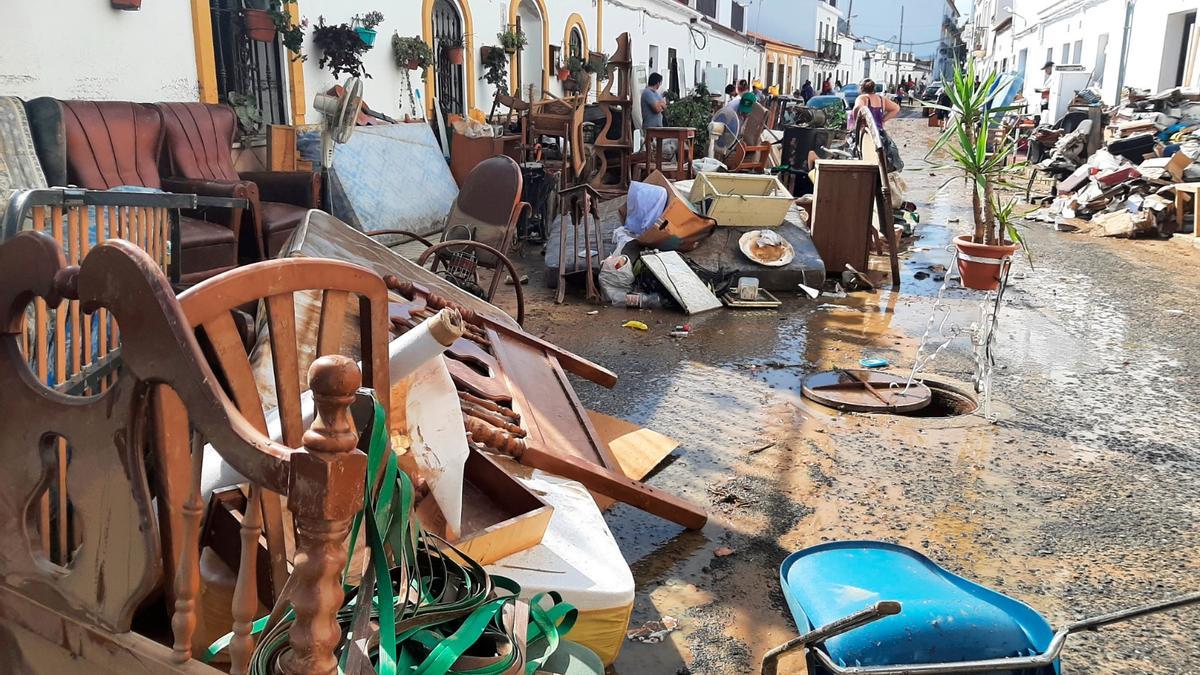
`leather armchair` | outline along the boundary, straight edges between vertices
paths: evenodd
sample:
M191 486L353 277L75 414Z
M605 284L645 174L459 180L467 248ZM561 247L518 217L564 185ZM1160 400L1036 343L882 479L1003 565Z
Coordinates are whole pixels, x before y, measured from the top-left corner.
M26 107L39 158L48 163L47 179L54 185L73 185L94 190L105 190L120 186L136 186L182 192L198 192L187 186L167 183L161 179L158 166L164 135L162 117L158 110L149 105L116 101L65 101L44 97L27 102ZM188 286L236 267L238 234L242 208L179 216L181 285ZM214 186L207 186L209 190L200 194L225 197L241 196L232 185L219 190Z
M271 258L278 252L308 211L319 205L320 175L313 172L237 172L232 160L232 146L236 125L236 115L230 106L199 103L160 103L155 106L161 113L165 123L167 156L171 174L189 185L212 183L222 186L237 186L250 201L248 227L244 228L241 245L243 260L254 261Z

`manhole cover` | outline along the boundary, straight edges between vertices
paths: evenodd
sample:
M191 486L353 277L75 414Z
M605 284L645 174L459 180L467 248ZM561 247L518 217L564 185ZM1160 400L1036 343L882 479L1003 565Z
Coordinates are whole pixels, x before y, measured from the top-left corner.
M840 410L873 413L904 413L919 410L929 405L933 394L927 386L915 381L906 388L907 378L883 372L839 369L815 374L806 379L803 386L804 396L823 405Z

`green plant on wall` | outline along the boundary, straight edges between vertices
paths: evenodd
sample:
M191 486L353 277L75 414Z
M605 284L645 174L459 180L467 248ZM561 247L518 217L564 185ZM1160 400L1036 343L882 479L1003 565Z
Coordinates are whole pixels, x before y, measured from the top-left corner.
M497 33L497 39L503 49L508 52L512 53L522 49L528 44L527 38L522 31L514 27L510 27L508 30Z
M433 63L433 55L430 47L421 37L401 37L395 32L392 39L392 44L394 60L397 66L401 71L409 102L409 106L414 115L421 114L416 104L410 78L410 71L415 69L420 71L422 80L425 81L427 69Z
M322 53L317 67L328 68L335 78L342 74L370 78L361 59L364 54L372 48L359 37L357 32L347 23L326 25L323 16L318 18L318 23L313 30L313 43Z
M482 63L484 72L481 79L496 87L497 95L506 95L508 91L508 75L507 71L508 61L508 56L503 49L496 47L484 48Z
M254 136L260 133L262 125L262 116L257 99L252 95L236 91L230 91L227 95L227 102L233 109L237 118L238 125L241 130L243 136Z
M708 126L712 117L712 106L709 91L703 83L698 83L691 93L684 97L677 98L669 102L664 112L664 123L669 126L694 128L696 132L693 142L693 146L697 157L701 156L708 143ZM668 94L669 98L674 95Z

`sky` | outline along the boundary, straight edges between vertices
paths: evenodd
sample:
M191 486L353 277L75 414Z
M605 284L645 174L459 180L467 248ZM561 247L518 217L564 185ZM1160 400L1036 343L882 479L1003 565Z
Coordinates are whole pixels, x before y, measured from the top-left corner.
M945 0L840 0L838 6L846 13L850 13L850 32L861 37L875 38L866 40L870 45L882 40L894 46L899 32L901 7L905 8L903 29L904 51L911 51L922 58L934 53L939 35ZM965 12L969 3L959 0L956 4L961 12Z

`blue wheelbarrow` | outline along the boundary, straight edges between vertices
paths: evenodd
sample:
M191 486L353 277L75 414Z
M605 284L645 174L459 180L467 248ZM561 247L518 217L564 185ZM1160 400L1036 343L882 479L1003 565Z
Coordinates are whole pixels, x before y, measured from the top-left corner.
M1086 619L1055 630L1030 606L951 573L915 551L898 545L870 541L827 543L791 554L781 566L781 584L794 620L803 634L768 652L762 662L762 675L776 675L778 659L788 652L804 649L810 675L942 675L965 673L1060 675L1059 655L1069 635L1146 615L1200 602L1200 592L1149 605Z

